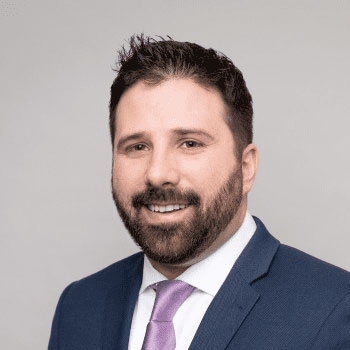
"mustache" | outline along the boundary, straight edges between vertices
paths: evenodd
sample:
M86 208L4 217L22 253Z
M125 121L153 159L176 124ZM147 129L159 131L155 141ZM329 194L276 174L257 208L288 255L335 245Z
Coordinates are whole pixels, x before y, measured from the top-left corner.
M145 191L134 195L132 198L132 204L134 208L139 209L143 206L149 204L153 202L165 202L182 203L186 203L186 205L190 205L199 206L200 204L200 196L193 191L189 190L182 192L178 191L174 189L161 189L154 187L148 187Z

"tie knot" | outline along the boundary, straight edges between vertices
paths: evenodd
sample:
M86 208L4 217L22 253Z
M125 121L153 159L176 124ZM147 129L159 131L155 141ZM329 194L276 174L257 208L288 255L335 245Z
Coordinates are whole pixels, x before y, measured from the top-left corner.
M178 280L166 280L155 284L151 286L156 292L156 297L151 318L151 320L164 321L172 321L173 318L178 309L193 291L195 288L185 282Z

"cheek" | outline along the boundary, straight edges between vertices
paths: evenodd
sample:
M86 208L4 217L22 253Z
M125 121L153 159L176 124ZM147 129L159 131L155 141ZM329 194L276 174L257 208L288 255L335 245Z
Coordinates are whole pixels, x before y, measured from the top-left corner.
M234 154L226 154L215 152L207 153L204 157L199 157L195 160L187 161L183 161L181 165L182 171L190 186L195 191L205 200L208 198L212 198L227 180L235 168Z
M113 188L117 191L120 196L129 196L137 191L142 186L143 182L143 168L139 162L126 161L122 159L114 159L113 166Z

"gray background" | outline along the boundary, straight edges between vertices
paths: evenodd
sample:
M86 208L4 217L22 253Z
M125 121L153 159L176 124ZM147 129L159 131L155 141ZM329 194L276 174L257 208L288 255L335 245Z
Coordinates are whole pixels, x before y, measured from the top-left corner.
M249 201L250 212L262 219L272 233L281 241L346 269L350 269L348 215L350 194L349 173L349 114L350 58L349 39L350 1L168 1L28 1L0 1L1 22L0 85L1 219L1 305L0 344L2 349L44 349L47 345L53 313L60 294L66 285L137 251L118 217L110 193L111 149L108 131L108 113L109 89L114 76L112 70L118 49L131 34L143 31L150 35L169 35L180 41L194 41L206 47L212 47L226 53L243 72L254 100L255 114L255 140L260 150L260 166L256 183Z

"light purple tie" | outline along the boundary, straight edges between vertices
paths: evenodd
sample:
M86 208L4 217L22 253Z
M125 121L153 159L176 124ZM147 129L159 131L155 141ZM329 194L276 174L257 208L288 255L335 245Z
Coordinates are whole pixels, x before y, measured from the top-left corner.
M156 297L152 312L151 318L147 326L146 334L143 343L142 350L175 350L176 346L175 331L174 332L173 318L178 309L193 291L194 287L180 280L165 280L151 286L156 292Z

